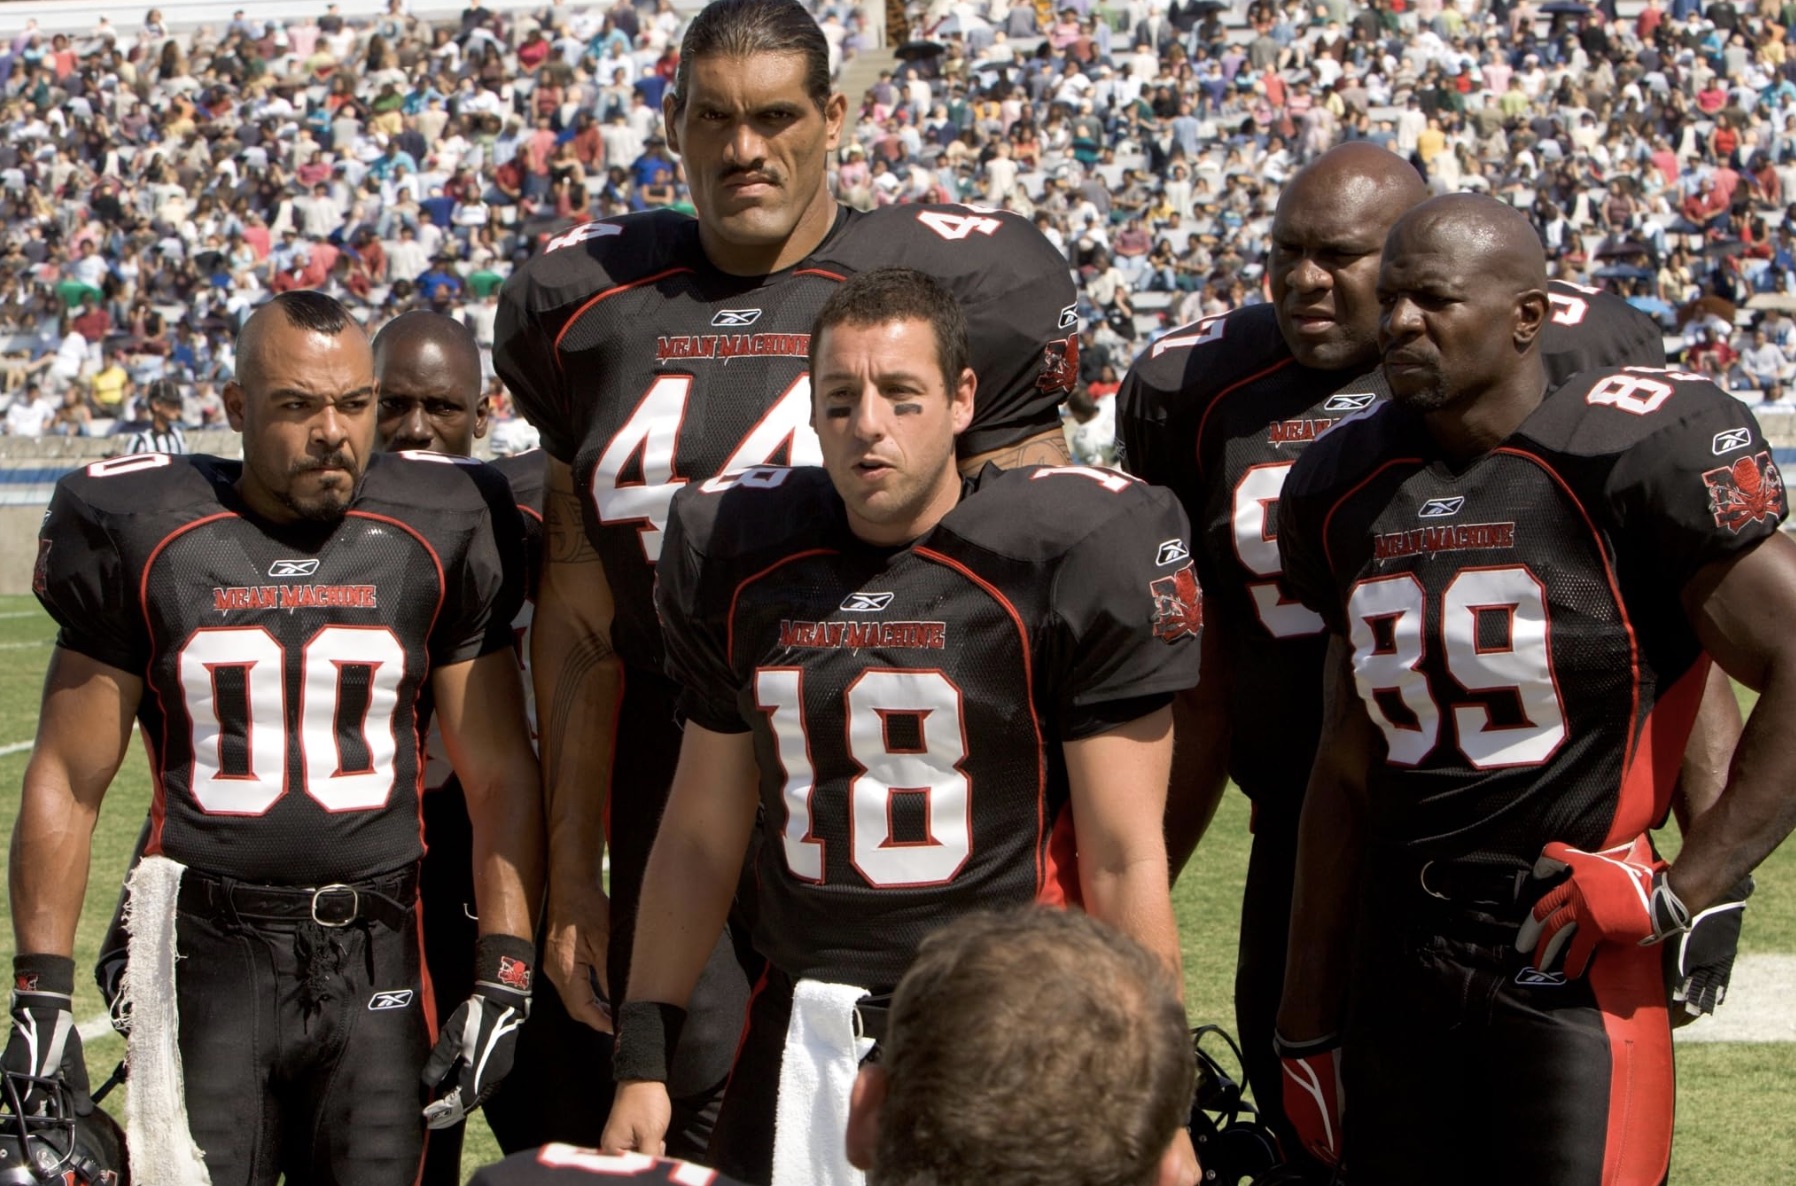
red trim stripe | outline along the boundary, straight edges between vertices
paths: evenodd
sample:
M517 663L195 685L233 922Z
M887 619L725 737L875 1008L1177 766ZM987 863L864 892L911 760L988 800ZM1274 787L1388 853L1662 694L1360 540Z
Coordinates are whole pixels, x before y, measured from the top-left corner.
M1336 499L1324 517L1321 536L1325 562L1332 573L1335 567L1329 542L1332 520L1340 508L1388 469L1401 465L1423 465L1422 459L1415 457L1402 457L1388 460Z
M732 594L726 621L726 661L734 663L734 629L737 608L740 596L747 587L779 569L798 560L820 555L834 555L837 551L827 548L812 548L790 554L740 582Z
M913 554L952 569L993 598L1009 616L1017 628L1022 659L1024 680L1028 693L1027 701L1033 729L1037 764L1037 835L1034 847L1036 859L1036 896L1039 901L1048 893L1049 862L1046 850L1050 839L1046 817L1046 789L1047 775L1043 732L1034 698L1033 659L1029 633L1017 608L1000 590L958 560L924 546L912 548Z
M846 277L840 274L820 268L811 267L794 270L792 275L799 276L813 275L823 277L838 282L846 282Z
M1672 1046L1659 948L1605 944L1586 974L1608 1038L1611 1067L1601 1186L1661 1186L1668 1170L1674 1123L1675 1079Z
M553 342L557 364L559 366L562 340L576 322L596 304L614 295L654 283L673 275L683 273L692 273L694 269L687 267L675 267L601 291L583 302L568 319L557 333Z
M1209 417L1225 398L1242 388L1296 362L1293 355L1235 382L1222 390L1213 398L1200 419L1194 439L1194 459L1199 477L1203 476L1202 442Z

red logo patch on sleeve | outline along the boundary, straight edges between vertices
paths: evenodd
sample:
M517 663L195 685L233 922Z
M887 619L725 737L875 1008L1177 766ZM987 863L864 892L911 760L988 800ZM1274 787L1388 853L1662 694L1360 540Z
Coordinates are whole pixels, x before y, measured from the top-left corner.
M1702 476L1709 495L1709 508L1718 527L1724 527L1736 535L1749 524L1763 520L1775 523L1786 511L1786 496L1781 474L1768 451L1762 451L1753 456L1740 458L1731 464L1704 472Z
M40 539L40 544L33 571L33 592L40 597L46 595L49 573L49 565L52 543L51 539Z
M1036 382L1037 389L1046 394L1070 394L1076 385L1079 371L1079 338L1074 334L1064 339L1050 341L1044 346L1041 366Z
M21 972L15 974L15 990L21 992L36 992L39 981L39 974Z
M1149 586L1154 606L1153 628L1155 636L1170 643L1184 636L1198 636L1202 626L1202 602L1201 591L1192 565L1188 564L1173 574L1152 581Z
M501 956L498 964L497 977L500 983L517 991L526 993L531 991L532 969L524 962L508 956Z

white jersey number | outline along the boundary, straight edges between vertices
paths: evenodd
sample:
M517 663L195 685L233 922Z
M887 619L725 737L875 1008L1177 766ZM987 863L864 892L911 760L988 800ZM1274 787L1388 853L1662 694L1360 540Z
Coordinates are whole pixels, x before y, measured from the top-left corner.
M264 815L285 792L290 732L287 728L285 650L263 627L209 627L196 630L177 654L177 671L192 732L191 791L198 806L209 814ZM395 717L406 657L397 636L387 627L329 626L318 631L301 651L299 735L306 793L329 812L372 810L386 805L394 785L398 740ZM352 762L341 744L346 731L361 740ZM239 757L228 759L226 741L232 734L241 740ZM346 708L358 714L354 720L343 719ZM346 696L351 684L360 687L357 695Z
M1430 640L1440 647L1448 674L1467 692L1512 692L1522 717L1518 724L1497 727L1484 703L1455 704L1451 707L1459 751L1473 768L1482 770L1543 764L1566 738L1564 711L1552 665L1546 591L1537 577L1522 565L1460 571L1444 590L1433 631L1429 631L1427 598L1420 580L1408 573L1362 581L1352 589L1348 602L1355 682L1371 717L1385 735L1391 765L1416 766L1425 759L1438 743L1442 711L1420 667Z
M971 854L971 781L961 768L968 756L959 688L940 671L874 668L863 672L845 692L848 753L861 771L848 785L850 862L868 884L877 888L911 888L948 883L957 875ZM797 668L761 668L755 674L756 705L769 715L784 779L782 794L786 815L781 839L788 869L796 879L820 884L825 878L824 842L814 835L815 777L803 700L803 673ZM892 808L898 795L920 795L924 825L922 839L895 839ZM917 740L894 741L890 730L893 717L911 717Z
M1280 462L1250 466L1234 489L1231 511L1232 532L1237 559L1250 573L1265 579L1247 584L1261 625L1274 637L1293 637L1317 634L1325 627L1321 617L1298 602L1286 598L1280 587L1282 568L1272 516L1293 462Z
M694 380L691 375L671 374L657 377L621 429L609 440L593 472L591 491L599 522L609 525L637 522L645 559L657 563L673 496L689 480L675 471L678 442ZM747 434L718 472L720 476L765 464L790 440L790 461L793 466L822 464L820 446L809 424L811 399L808 375L801 375L789 386L763 418ZM640 479L620 480L633 458L640 460Z

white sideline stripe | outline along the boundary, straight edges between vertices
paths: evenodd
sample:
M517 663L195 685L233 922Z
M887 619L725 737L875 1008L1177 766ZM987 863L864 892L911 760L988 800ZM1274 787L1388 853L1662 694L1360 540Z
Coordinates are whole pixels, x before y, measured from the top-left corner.
M1796 978L1796 954L1749 953L1740 955L1734 967L1727 996L1716 1013L1673 1032L1679 1042L1796 1042L1796 996L1789 991Z
M9 612L0 612L0 620L9 620L41 617L46 616L42 611L11 611Z
M28 641L0 643L0 650L13 650L37 648L52 645L54 641L53 639L41 639Z
M102 1036L113 1032L109 1015L103 1013L77 1023L76 1029L83 1043L89 1043Z
M0 746L0 756L6 756L31 750L34 745L34 740L28 740Z

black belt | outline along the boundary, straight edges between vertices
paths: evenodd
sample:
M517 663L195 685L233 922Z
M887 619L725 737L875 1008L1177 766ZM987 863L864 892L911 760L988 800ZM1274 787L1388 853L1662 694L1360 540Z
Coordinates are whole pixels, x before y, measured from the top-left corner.
M863 998L856 1004L855 1009L857 1036L872 1039L876 1044L884 1042L888 1032L892 998L891 994Z
M231 921L310 921L328 928L344 927L360 921L375 922L394 930L402 929L417 900L418 872L416 864L384 876L353 884L335 883L317 887L294 887L249 883L189 869L182 874L177 907L182 911Z
M1415 876L1415 884L1427 899L1457 906L1514 907L1538 891L1539 886L1532 884L1531 870L1517 865L1495 865L1429 860L1419 867Z

